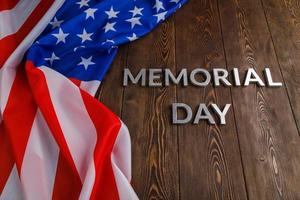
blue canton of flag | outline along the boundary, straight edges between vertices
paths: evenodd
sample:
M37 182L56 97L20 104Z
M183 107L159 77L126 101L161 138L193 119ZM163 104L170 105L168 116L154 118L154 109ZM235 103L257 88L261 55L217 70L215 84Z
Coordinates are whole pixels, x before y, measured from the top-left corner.
M41 35L28 51L27 55L27 59L31 60L37 66L46 66L59 72L69 78L74 78L83 81L102 80L116 54L119 45L135 40L149 32L156 26L177 10L187 0L112 0L108 1L86 0L67 0L59 10Z

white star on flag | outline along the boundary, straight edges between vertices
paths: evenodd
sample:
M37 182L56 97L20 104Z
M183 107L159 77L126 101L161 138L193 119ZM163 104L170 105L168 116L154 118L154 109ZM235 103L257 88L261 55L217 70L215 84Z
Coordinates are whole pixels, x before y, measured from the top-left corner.
M114 44L115 43L114 40L107 39L106 41L102 42L102 45L108 43L110 43Z
M109 11L105 11L105 12L108 16L108 19L115 18L117 18L117 13L118 15L119 11L114 11L113 7L112 5Z
M85 6L89 7L88 2L91 0L81 0L75 4L79 4L81 9L83 7Z
M131 23L131 28L134 28L135 25L142 25L140 21L139 22L140 18L141 17L134 17L130 19L127 19L126 21Z
M139 8L135 6L134 9L129 11L130 12L131 12L133 17L135 17L137 15L143 15L142 12L142 10L145 8Z
M108 53L112 52L111 51L111 50L116 49L118 49L118 46L112 46L110 47L112 48L108 49Z
M167 12L167 11L160 13L159 13L153 16L157 17L157 23L159 23L161 21L165 20L165 19Z
M162 9L162 10L166 10L165 9L162 2L158 0L156 0L155 4L153 8L154 10L155 8L157 13L158 12Z
M55 34L52 34L53 36L57 38L57 40L56 44L60 43L61 42L65 43L66 41L65 42L66 37L70 34L67 33L64 33L62 29L60 27L59 29L59 33Z
M111 23L107 22L107 23L103 29L105 29L105 33L111 30L112 31L116 31L114 27L114 24L115 26L116 22Z
M81 62L77 65L83 65L86 71L88 69L89 65L92 65L96 63L92 62L92 56L90 56L90 57L86 59L87 58L81 57Z
M88 19L90 17L94 19L95 19L95 15L94 17L95 12L99 9L94 8L96 9L90 8L84 11L86 14L86 19Z
M83 33L81 34L77 34L77 36L81 38L82 41L81 42L83 43L88 40L91 41L92 41L91 36L94 34L92 33L87 33L85 29L83 29Z
M85 46L77 46L79 47L75 47L73 51L75 52L80 48L85 48Z
M127 37L128 40L129 38L129 41L133 41L137 39L138 39L138 38L134 32L133 35L131 37Z
M56 17L54 17L53 21L48 24L52 25L52 29L57 28L55 27L60 27L61 23L63 23L64 20L62 20L58 21Z
M52 66L53 62L56 60L60 60L60 58L55 55L54 52L53 52L51 56L51 57L43 59L46 61L50 61L50 65Z

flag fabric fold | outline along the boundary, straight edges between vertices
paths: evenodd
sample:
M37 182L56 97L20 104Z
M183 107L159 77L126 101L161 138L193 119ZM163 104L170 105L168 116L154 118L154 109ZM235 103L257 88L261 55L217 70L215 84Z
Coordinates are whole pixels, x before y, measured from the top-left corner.
M0 137L0 199L139 199L130 184L131 178L131 152L129 131L120 119L100 102L93 97L117 52L118 46L136 40L149 32L184 4L186 0L107 0L103 1L89 0L31 0L15 0L11 1L0 0Z

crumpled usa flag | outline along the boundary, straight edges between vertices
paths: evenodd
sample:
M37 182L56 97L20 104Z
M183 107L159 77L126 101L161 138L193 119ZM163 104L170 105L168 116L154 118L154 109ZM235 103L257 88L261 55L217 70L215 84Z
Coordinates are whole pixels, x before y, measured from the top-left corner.
M0 160L0 199L33 199L138 199L130 184L131 174L131 152L129 132L119 118L93 97L117 52L119 45L136 40L150 31L184 4L185 0L57 0L0 0Z

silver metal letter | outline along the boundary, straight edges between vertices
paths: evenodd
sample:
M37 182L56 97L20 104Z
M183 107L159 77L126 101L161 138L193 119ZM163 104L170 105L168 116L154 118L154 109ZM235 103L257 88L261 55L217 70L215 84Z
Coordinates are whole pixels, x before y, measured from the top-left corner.
M165 85L168 86L170 85L170 78L171 80L174 84L179 84L182 78L183 82L183 86L187 86L188 84L187 74L187 70L186 68L182 68L178 76L177 77L176 79L175 77L171 71L170 69L165 69Z
M244 85L247 86L249 86L250 82L255 82L260 86L265 86L265 85L261 79L253 68L249 68L247 72Z
M151 87L162 86L162 83L155 83L154 80L156 79L160 79L161 75L162 69L149 69L149 86ZM160 75L157 75L158 72Z
M193 85L200 86L207 86L211 80L211 76L209 72L207 70L199 68L197 68L193 70L190 75L190 79ZM205 78L205 81L201 82L198 82L195 77L195 76L197 73L201 73L204 74Z
M271 87L279 87L283 85L281 82L275 82L273 81L271 73L269 68L265 68L264 73L265 71L265 76L267 80L267 85Z
M233 74L235 86L241 86L240 78L239 75L238 68L233 68Z
M137 84L141 78L141 85L144 86L146 85L146 70L144 68L140 70L136 77L134 78L129 69L127 68L124 69L123 86L128 86L128 76L130 80L133 84Z
M200 104L197 112L193 123L195 124L199 123L200 118L201 119L204 119L208 120L209 124L215 124L215 121L209 111L205 104Z
M172 123L175 124L185 124L191 121L192 117L192 109L187 104L181 103L173 103L172 106ZM177 109L180 108L185 109L186 113L187 114L185 119L178 119Z
M214 110L219 117L220 121L221 124L224 125L226 124L226 119L225 117L231 105L232 104L226 104L226 105L223 110L222 112L216 104L213 104L211 105Z
M214 68L213 70L213 74L214 82L215 86L220 86L220 82L224 83L222 84L226 86L231 86L231 84L227 79L228 75L228 71L226 69L218 68Z

